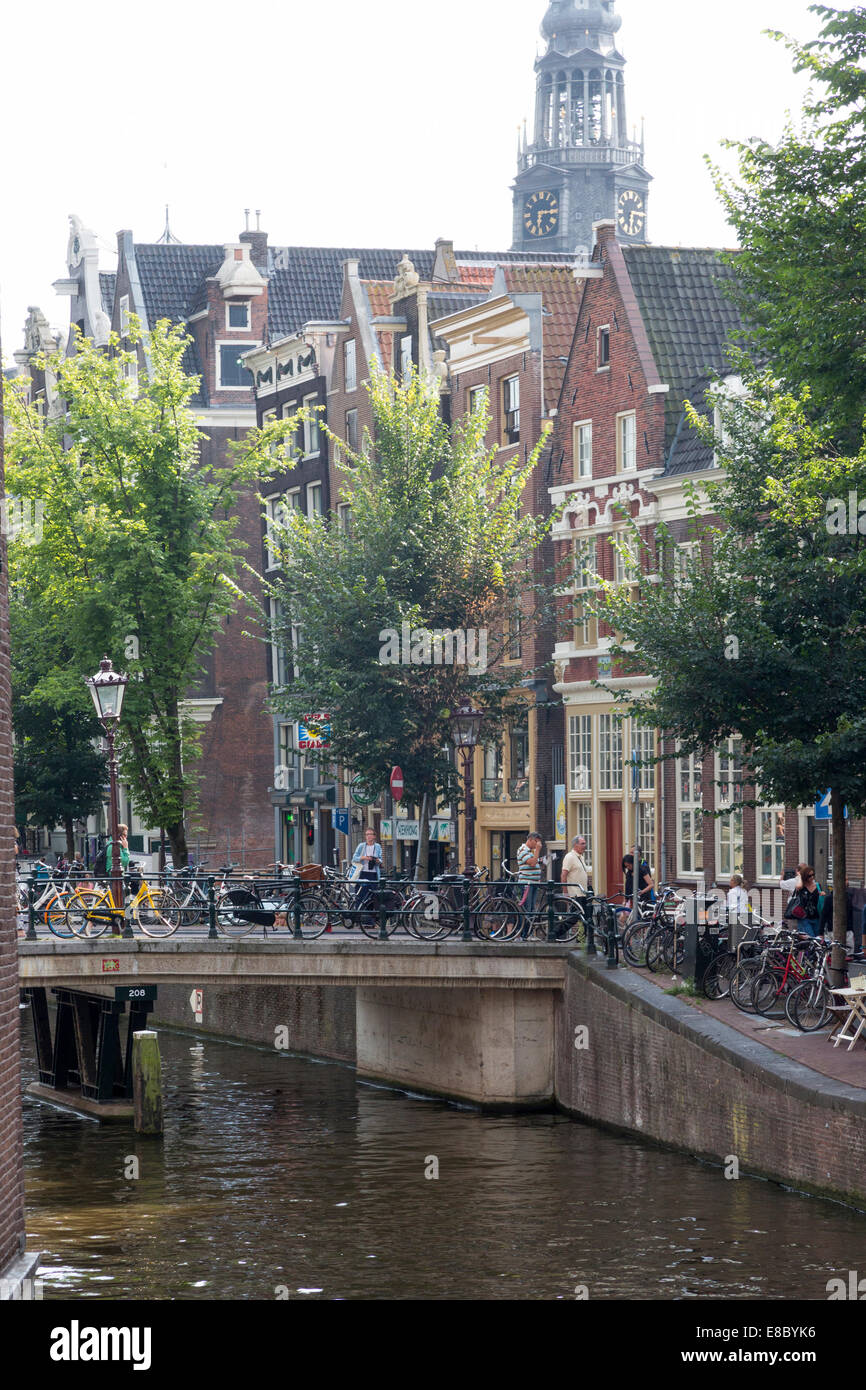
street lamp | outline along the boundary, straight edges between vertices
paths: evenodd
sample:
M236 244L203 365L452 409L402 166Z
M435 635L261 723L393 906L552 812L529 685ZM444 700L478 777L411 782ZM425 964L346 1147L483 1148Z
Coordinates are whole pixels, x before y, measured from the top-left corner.
M474 872L475 848L475 835L474 824L475 810L473 781L475 748L478 743L481 725L484 717L483 712L475 708L468 697L464 697L458 709L452 711L451 717L453 741L462 758L463 768L466 834L465 851L465 874Z
M109 751L110 801L110 831L112 866L111 873L111 893L114 905L114 913L123 915L123 936L133 938L132 926L125 920L122 874L118 828L119 819L117 778L118 766L115 750L115 734L119 723L125 690L129 677L113 671L110 658L104 657L96 674L86 682L90 690L97 716L104 730Z

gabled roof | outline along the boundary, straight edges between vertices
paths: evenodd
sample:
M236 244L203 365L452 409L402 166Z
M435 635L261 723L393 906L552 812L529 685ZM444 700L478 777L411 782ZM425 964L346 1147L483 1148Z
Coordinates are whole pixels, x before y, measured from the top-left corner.
M688 398L699 409L712 378L730 374L729 338L743 324L739 311L726 292L736 273L722 258L723 252L710 248L686 248L622 245L621 250L661 381L671 386L666 401L667 472L685 472L712 466L712 452L683 420L683 402Z
M100 288L102 304L103 309L111 320L113 312L116 282L116 275L102 272L100 272L99 277Z
M566 365L560 358L567 359L574 335L582 294L582 286L576 282L570 265L549 265L507 265L502 268L505 284L509 294L537 294L542 296L542 329L544 353L545 401L548 409L558 400Z
M149 244L135 243L135 255L149 327L153 327L160 318L167 318L174 322L185 320L193 311L194 299L205 278L215 274L224 260L224 245Z

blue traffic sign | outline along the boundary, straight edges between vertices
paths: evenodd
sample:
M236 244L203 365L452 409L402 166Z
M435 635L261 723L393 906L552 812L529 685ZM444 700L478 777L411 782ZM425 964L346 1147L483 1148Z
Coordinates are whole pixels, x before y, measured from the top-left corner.
M349 809L338 808L332 811L333 823L335 829L348 837L350 831L350 813Z
M831 790L828 790L824 796L816 801L815 806L815 818L816 822L828 822L832 819L831 812ZM844 807L844 814L846 821L849 817L848 808Z

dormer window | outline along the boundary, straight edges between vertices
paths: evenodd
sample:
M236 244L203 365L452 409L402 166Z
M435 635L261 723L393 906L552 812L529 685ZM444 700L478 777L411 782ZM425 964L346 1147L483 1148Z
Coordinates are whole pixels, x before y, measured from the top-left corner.
M227 306L227 314L226 325L229 330L250 330L250 304L246 302L229 302Z
M219 362L219 380L218 385L220 389L241 389L250 388L253 384L252 373L242 360L242 354L250 350L255 345L242 342L218 344Z

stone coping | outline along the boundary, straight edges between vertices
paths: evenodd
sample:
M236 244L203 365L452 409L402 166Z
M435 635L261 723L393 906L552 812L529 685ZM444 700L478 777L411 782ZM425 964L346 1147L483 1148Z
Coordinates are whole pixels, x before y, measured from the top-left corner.
M567 965L605 991L686 1038L704 1050L748 1075L783 1091L808 1104L835 1111L844 1111L866 1118L866 1089L842 1083L789 1058L758 1041L747 1038L729 1025L693 1008L676 997L666 995L655 985L627 969L607 970L603 962L597 963L571 952Z

